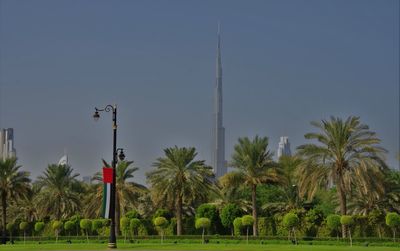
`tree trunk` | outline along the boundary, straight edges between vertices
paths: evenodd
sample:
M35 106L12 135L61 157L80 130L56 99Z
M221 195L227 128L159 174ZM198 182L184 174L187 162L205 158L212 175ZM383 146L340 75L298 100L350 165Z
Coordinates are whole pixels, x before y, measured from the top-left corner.
M26 243L26 233L24 229L24 246Z
M294 227L292 231L293 232L294 240L296 245L297 245L297 241L295 229Z
M253 210L252 215L254 219L253 228L253 236L257 236L258 224L257 213L256 196L256 191L257 187L254 183L254 185L252 185L252 204Z
M396 230L397 229L393 228L393 240L395 243L396 239Z
M204 244L205 243L204 238L205 227L204 229L203 227L202 236L202 244Z
M6 231L6 212L7 206L6 199L7 195L5 191L3 191L2 196L2 205L3 215L2 219L3 223L2 240L1 244L6 244L6 240L7 236Z
M352 246L352 241L351 230L349 226L348 230L349 228L349 236L350 242L350 246Z
M176 210L177 228L177 234L178 236L182 235L182 195L179 194L177 199L176 206Z
M347 213L346 201L346 197L344 189L344 184L342 174L339 174L339 178L338 176L339 181L337 185L337 190L339 201L340 207L340 211L341 215L346 215ZM342 238L346 238L347 226L343 225L342 226Z

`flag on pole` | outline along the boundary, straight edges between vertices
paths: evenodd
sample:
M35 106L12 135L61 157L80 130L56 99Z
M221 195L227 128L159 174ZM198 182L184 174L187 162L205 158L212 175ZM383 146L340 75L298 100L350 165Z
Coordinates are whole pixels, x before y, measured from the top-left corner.
M113 172L113 168L104 167L103 170L103 198L102 211L102 215L105 219L109 219L110 217L111 196L111 185L113 182L113 177L114 173Z

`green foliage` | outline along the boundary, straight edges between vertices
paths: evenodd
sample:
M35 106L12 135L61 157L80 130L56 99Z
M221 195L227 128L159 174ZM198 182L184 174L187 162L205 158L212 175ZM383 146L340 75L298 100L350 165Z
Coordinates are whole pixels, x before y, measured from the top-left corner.
M15 226L14 223L10 223L12 222L6 224L6 230L10 232L13 231Z
M39 233L44 229L45 225L45 223L43 222L36 222L34 226L34 228L35 232Z
M92 221L89 219L84 219L80 220L80 228L88 232L89 231L92 229Z
M268 234L267 218L263 217L259 217L258 220L258 232L259 236L267 236Z
M128 211L125 215L126 218L131 219L137 218L137 219L141 218L140 213L139 215L138 211L133 209L133 210Z
M218 219L219 218L219 214L216 206L211 204L203 204L199 206L196 211L196 218L208 218L211 222L215 223Z
M167 219L168 220L170 220L173 216L173 215L169 210L163 209L157 209L153 216L153 220L154 219L158 217L163 217Z
M136 231L137 233L139 228L142 224L141 221L137 218L132 218L129 223L129 227L133 235L135 235Z
M196 229L201 229L199 228L205 229L210 227L211 223L210 219L205 217L200 218L196 219L195 226Z
M69 235L71 233L69 232L75 228L75 223L73 221L69 220L70 221L66 221L64 225L64 229L68 232Z
M52 225L52 229L55 231L60 231L62 229L63 225L64 224L60 221L56 220L57 221L53 221Z
M223 207L223 208L221 211L220 217L222 225L225 227L227 227L232 228L234 219L241 216L241 209L235 204L230 203Z
M350 226L354 224L354 220L352 216L348 215L343 215L342 217L341 215L340 223L345 226Z
M92 226L92 230L97 232L98 234L99 232L99 228L100 230L103 226L103 219L94 219L93 222Z
M283 218L283 225L288 229L290 229L298 226L300 222L299 217L298 218L297 214L291 212L286 214L285 214Z
M234 219L233 224L234 228L234 232L235 236L240 236L241 234L241 229L243 228L242 219L241 217L238 217Z
M385 219L386 225L392 228L395 228L400 227L400 215L394 212L392 212L387 214Z
M168 225L168 220L164 217L158 217L153 220L153 224L157 227L161 228L162 229L166 228Z
M128 232L130 227L130 222L129 218L125 217L122 217L120 220L120 226L121 230L124 235L127 235Z
M254 217L250 215L246 215L242 217L242 225L246 227L252 226L254 223Z
M26 231L28 229L29 225L29 223L24 221L22 221L19 225L19 229L23 231Z
M335 231L339 229L341 225L341 218L340 216L335 214L330 214L326 219L327 227L331 230L335 230Z

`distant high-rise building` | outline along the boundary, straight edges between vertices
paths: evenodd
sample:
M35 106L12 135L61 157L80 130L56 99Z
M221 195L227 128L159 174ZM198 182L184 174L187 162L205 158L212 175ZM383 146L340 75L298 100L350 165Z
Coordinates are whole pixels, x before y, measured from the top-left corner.
M86 183L87 184L91 184L92 182L92 177L90 176L83 176L82 178L82 182Z
M216 178L223 176L227 171L227 165L225 159L225 129L223 126L223 114L222 75L221 49L220 27L218 23L218 38L217 47L216 70L216 83L215 87L214 108L214 115L213 150L213 163L214 173Z
M291 156L290 144L287 136L282 136L284 137L280 137L280 140L277 153L278 161L281 156Z
M16 157L16 151L14 147L14 132L12 128L9 128L5 129L0 129L0 159L5 159L9 158Z

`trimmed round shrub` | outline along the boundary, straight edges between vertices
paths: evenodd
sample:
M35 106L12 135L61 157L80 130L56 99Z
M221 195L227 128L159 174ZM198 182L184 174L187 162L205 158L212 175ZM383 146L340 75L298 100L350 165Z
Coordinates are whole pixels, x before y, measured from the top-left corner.
M243 228L242 219L241 217L238 217L234 219L233 223L234 229L234 233L236 236L240 236L241 234L241 229Z
M39 233L43 230L45 226L44 222L36 222L34 226L34 228L35 232Z
M23 231L26 231L27 230L29 226L28 222L21 222L19 225L19 229Z
M167 219L164 217L158 217L153 220L153 224L157 227L163 228L167 227L168 223Z
M195 223L195 228L197 229L201 229L199 228L205 229L210 227L211 223L210 219L203 217L202 218L198 218Z
M254 224L254 217L250 215L246 215L242 217L242 225L248 227Z
M353 225L354 221L353 217L348 215L343 215L342 217L341 215L340 223L345 226L349 226Z
M68 235L70 235L70 233L75 227L75 223L72 221L66 221L64 225L64 230L67 231Z
M142 224L140 220L137 218L132 218L130 221L130 226L129 224L130 230L131 230L133 235L135 235L135 232L138 232L139 228Z
M330 230L336 230L340 228L341 224L341 217L338 215L333 214L331 215L330 215L326 218L327 226Z
M15 226L14 223L10 223L12 222L6 224L6 230L10 232L13 231Z
M298 214L292 213L291 212L286 214L285 215L283 218L283 224L287 229L291 229L299 225L300 220L299 219L297 215Z

